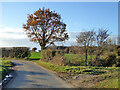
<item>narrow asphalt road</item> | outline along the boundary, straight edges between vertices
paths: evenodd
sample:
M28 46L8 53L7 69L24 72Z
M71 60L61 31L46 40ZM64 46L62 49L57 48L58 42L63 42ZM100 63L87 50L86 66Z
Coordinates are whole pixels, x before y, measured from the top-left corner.
M16 68L18 70L14 71L16 72L16 76L4 87L6 88L71 88L69 87L71 86L66 83L53 73L52 72L41 67L40 66L28 61L14 60L11 61L17 65Z

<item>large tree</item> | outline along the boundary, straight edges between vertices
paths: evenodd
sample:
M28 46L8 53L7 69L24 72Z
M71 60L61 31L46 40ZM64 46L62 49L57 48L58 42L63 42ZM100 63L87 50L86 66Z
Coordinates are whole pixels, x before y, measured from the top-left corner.
M87 66L87 61L88 53L88 49L91 44L92 42L93 44L94 38L95 33L94 30L90 31L80 32L80 33L76 38L78 39L76 39L78 44L84 47L85 53L85 66Z
M34 14L32 14L28 15L27 19L27 23L22 25L24 26L23 27L27 35L30 39L30 40L35 42L39 44L41 46L41 50L47 49L46 48L46 47L52 44L54 44L54 42L59 41L64 41L68 39L68 37L69 37L67 32L66 31L66 24L61 20L61 16L54 11L55 12L51 11L49 10L51 9L45 9L44 6L41 10L39 7L39 10L35 11Z

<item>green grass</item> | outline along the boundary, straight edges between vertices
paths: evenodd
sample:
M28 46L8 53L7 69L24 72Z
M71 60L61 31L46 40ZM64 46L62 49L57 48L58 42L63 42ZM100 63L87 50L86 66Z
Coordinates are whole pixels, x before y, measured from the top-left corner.
M70 58L75 59L77 58L77 60L81 60L82 58L85 59L85 55L81 55L81 56L78 54L65 54L65 57L69 59L72 59ZM88 55L88 61L92 58L90 57L92 56ZM93 60L95 57L95 55L93 55ZM84 57L83 58L83 56L84 56ZM78 57L79 57L79 58L78 59Z
M9 60L0 60L0 66L4 66L9 67L13 66L13 63Z
M41 52L31 52L31 56L28 58L31 60L39 60L41 57Z
M5 76L7 74L12 70L9 68L13 66L13 63L12 62L8 60L4 60L0 59L0 80L2 80Z
M70 60L71 63L73 60L78 61L82 61L83 65L85 65L85 55L73 54L65 54L65 57L69 60ZM86 60L88 60L87 64L89 64L90 61L91 63L91 56L89 54L87 58L89 58ZM92 57L94 60L95 56L95 55L93 55Z
M84 61L80 64L84 65L85 63L84 64L85 58L86 57L83 57L85 55L82 55L82 56L81 58L79 54L65 54L65 56L69 61L70 59L71 64L74 60L77 61ZM30 55L29 60L39 60L41 57L42 59L41 52L31 52L31 57ZM88 56L88 64L91 60L91 56ZM93 56L93 60L95 57L96 56Z

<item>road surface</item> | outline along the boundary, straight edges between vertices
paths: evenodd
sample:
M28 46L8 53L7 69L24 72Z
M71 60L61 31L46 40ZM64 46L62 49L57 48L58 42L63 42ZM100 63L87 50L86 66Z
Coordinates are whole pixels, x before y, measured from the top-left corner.
M41 67L40 66L28 61L14 60L11 61L17 65L16 68L18 69L15 71L16 75L5 87L6 88L69 88L70 86L53 73L52 72Z

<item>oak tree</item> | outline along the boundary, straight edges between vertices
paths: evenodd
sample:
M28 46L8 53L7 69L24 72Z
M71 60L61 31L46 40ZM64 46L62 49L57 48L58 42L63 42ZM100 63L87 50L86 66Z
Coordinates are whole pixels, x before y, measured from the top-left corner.
M28 15L26 24L23 24L23 27L27 35L30 39L32 41L37 43L41 46L41 50L47 49L45 48L57 41L64 41L68 39L69 37L67 32L66 31L66 24L61 20L61 16L54 11L50 11L49 7L48 9L45 9L43 6L42 10L40 7L39 10L35 11L34 14L30 14Z

